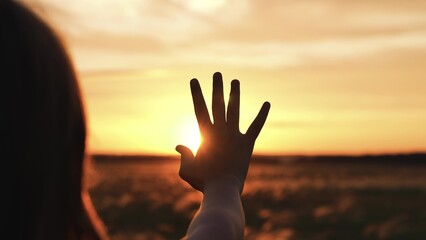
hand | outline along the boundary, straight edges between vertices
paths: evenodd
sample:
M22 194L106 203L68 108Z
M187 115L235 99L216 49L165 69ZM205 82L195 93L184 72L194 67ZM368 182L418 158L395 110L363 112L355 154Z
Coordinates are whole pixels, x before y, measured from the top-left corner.
M176 149L181 155L181 164L179 173L180 177L196 189L203 192L206 185L231 180L237 183L241 194L247 173L250 160L256 140L266 120L270 107L269 101L264 103L257 116L248 129L246 134L242 134L239 129L240 88L240 84L238 80L231 81L231 89L227 112L225 120L225 106L223 94L223 83L221 73L218 72L213 75L213 89L212 110L214 123L211 122L208 111L199 83L197 79L192 79L190 84L195 112L202 138L202 142L195 156L190 149L179 144Z

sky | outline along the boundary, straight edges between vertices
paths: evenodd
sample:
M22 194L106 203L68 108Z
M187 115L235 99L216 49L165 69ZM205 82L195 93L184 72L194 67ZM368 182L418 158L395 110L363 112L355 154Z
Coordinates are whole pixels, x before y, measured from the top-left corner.
M96 0L86 1L44 0L36 1L26 0L27 5L42 16L60 35L68 49L78 73L87 113L89 130L88 143L89 151L93 153L138 154L173 154L176 144L186 144L195 149L198 135L189 87L190 78L199 78L208 106L211 102L212 74L218 70L223 73L226 95L232 78L241 81L241 128L244 133L264 101L270 101L272 106L269 117L256 143L255 154L306 154L370 154L426 151L426 1L379 0L375 1L357 0L292 1L288 0L154 0Z

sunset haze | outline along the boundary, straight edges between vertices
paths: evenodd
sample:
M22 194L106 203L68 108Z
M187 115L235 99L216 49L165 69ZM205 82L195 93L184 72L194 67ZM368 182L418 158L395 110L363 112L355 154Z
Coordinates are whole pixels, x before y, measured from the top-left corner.
M212 74L219 70L224 76L225 96L229 94L231 79L241 80L241 129L244 133L265 100L272 104L269 117L256 143L255 154L366 154L426 151L426 1L381 0L377 1L262 1L258 0L184 1L173 0L83 1L43 0L25 2L51 24L65 42L77 70L86 108L89 132L88 141L89 151L93 153L137 154L173 154L176 144L193 144L197 128L188 82L193 78L199 79L208 105L211 104Z

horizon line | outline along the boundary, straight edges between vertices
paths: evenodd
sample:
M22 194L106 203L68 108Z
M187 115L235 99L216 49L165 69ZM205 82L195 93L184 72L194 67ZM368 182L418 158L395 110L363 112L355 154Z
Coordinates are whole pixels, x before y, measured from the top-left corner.
M408 151L392 152L360 153L320 153L316 154L308 153L281 153L283 154L275 153L267 154L263 153L253 154L252 157L356 157L379 156L395 156L418 155L426 155L426 149L421 151ZM153 158L175 157L177 158L181 156L178 154L171 154L163 153L165 154L157 153L120 153L98 152L90 152L86 155L93 156L100 156L123 157L155 157Z

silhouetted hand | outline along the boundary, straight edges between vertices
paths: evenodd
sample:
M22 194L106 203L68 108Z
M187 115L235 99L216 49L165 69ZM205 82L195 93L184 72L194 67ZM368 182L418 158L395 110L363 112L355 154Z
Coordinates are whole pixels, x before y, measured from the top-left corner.
M221 73L218 72L213 75L213 89L212 110L214 123L211 122L208 111L198 80L192 79L190 83L195 112L201 134L203 140L195 157L190 149L179 144L176 149L181 155L181 165L179 173L180 177L196 189L203 192L206 185L218 182L237 182L241 194L247 173L250 160L256 140L266 120L270 107L269 101L264 103L257 116L246 132L246 134L242 134L239 129L240 89L240 84L238 80L233 80L231 84L231 91L226 115L225 119L225 106L223 94L223 83Z

